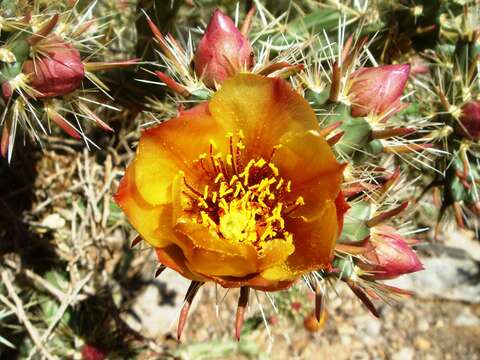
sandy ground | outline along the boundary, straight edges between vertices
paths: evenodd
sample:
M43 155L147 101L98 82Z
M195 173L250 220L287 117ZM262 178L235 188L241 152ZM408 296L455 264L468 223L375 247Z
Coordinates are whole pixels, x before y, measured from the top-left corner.
M204 287L197 305L193 309L181 343L174 341L174 325L167 335L157 337L157 341L168 347L167 353L179 359L361 359L424 360L451 359L480 359L480 304L470 304L465 302L434 299L409 298L400 303L380 306L381 319L375 319L350 292L347 288L340 287L339 295L330 296L328 315L328 320L324 328L316 333L308 332L303 325L303 315L311 310L314 304L303 303L300 308L296 307L285 313L285 308L277 314L264 294L259 293L258 297L268 322L268 331L263 321L255 294L252 294L245 330L240 343L236 343L233 336L233 325L237 295L236 291L230 291L219 306L217 315L215 303L217 298L222 299L225 292L221 289L215 294L215 286ZM287 301L297 302L294 296ZM152 354L145 353L145 359L149 358Z

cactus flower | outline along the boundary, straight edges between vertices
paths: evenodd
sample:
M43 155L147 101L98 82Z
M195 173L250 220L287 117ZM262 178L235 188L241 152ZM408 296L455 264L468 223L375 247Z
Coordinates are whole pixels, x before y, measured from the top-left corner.
M388 65L370 68L363 68L356 71L350 75L348 95L349 99L352 104L351 115L354 117L361 117L369 115L379 116L386 118L401 110L405 105L400 100L410 73L410 65L405 64L401 65Z
M340 188L344 166L337 162L331 148L321 134L314 112L307 102L283 80L250 74L239 74L225 82L209 101L182 113L178 117L144 131L141 137L135 159L127 169L116 196L116 201L144 240L154 247L160 263L175 270L187 278L200 282L214 281L225 287L250 287L267 291L273 291L288 287L303 274L315 270L329 267L337 237L341 230L345 208Z
M37 46L41 46L42 50L41 54L34 60L27 60L23 66L23 72L30 75L29 81L30 85L42 95L35 95L39 98L53 97L65 95L79 88L84 77L84 67L78 50L55 35L51 35L41 41Z
M466 136L476 141L480 140L480 101L472 101L467 103L461 108L462 112L459 120L459 124L458 129L462 135Z
M253 65L253 51L249 42L237 28L232 20L220 11L216 10L213 15L198 46L194 60L194 66L197 76L201 77L206 85L213 88L216 84L220 84L226 79L232 76L242 69L250 70Z
M378 226L372 236L372 244L375 249L363 255L367 262L357 264L363 269L369 272L368 277L377 280L382 280L393 279L401 275L422 270L423 266L419 259L406 240L392 228L387 226Z

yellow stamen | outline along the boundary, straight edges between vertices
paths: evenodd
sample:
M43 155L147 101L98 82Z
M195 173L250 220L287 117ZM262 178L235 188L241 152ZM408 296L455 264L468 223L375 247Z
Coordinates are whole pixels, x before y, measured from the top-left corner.
M236 149L233 145L233 133L226 134L230 144L229 153L224 156L220 153L214 154L213 149L217 145L211 140L210 154L202 153L199 158L200 160L210 157L215 177L213 183L204 186L202 194L189 186L189 190L194 193L199 212L191 221L199 223L216 232L227 241L253 244L260 255L267 242L276 239L280 239L291 243L294 236L285 230L285 217L298 206L304 205L304 198L299 195L293 204L286 205L279 201L284 191L292 192L292 182L283 179L277 166L270 161L263 158L250 159L246 165L242 164L241 150L245 148L243 141L244 135L240 130L237 135ZM213 175L206 173L212 179ZM281 147L276 145L275 149Z
M272 163L270 163L268 164L274 175L274 176L278 176L279 175L279 171L277 167Z
M215 183L216 184L220 182L220 180L224 179L225 177L223 173L219 173L215 179L214 181Z

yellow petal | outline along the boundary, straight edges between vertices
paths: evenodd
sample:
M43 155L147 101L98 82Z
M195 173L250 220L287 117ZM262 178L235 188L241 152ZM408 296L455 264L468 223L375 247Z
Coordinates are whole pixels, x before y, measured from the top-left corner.
M181 247L188 260L189 266L195 271L210 275L221 275L244 276L257 271L256 251L252 245L233 242L219 237L217 233L207 228L203 225L192 222L190 213L188 213L189 203L184 193L185 189L182 176L177 176L173 182L172 205L174 226L177 234L174 241L177 245Z
M235 133L241 129L245 135L246 153L248 158L254 155L268 157L281 135L287 131L298 132L313 129L319 129L314 112L307 102L284 81L278 78L271 78L250 74L240 74L224 82L221 89L212 97L209 108L212 115L224 128Z
M190 222L180 222L175 226L175 230L185 236L178 235L175 240L178 245L181 246L188 261L192 269L197 272L212 275L227 275L241 277L258 272L257 257L255 249L251 244L231 242L225 239L219 237L217 233L207 228L203 225Z
M315 216L316 220L308 223L301 219L289 219L287 225L287 230L293 234L293 241L295 248L294 253L290 255L284 263L272 267L265 270L261 273L262 277L270 281L291 280L307 272L326 267L330 263L337 236L338 229L336 208L333 201L327 200L319 214Z
M169 203L171 199L171 189L172 181L179 171L183 171L189 180L194 183L206 175L197 161L201 153L208 153L211 140L227 148L227 142L224 133L215 121L210 115L193 111L144 131L141 137L135 162L135 181L139 192L146 201L153 205Z
M344 166L338 163L330 147L323 137L316 132L310 131L301 133L286 133L280 140L281 147L277 149L272 159L275 164L278 168L282 177L292 181L292 200L299 196L303 197L305 205L299 207L292 215L296 217L302 216L310 221L315 220L314 215L319 214L319 210L323 207L324 202L328 200L334 200L339 194L343 176L343 172Z
M293 244L283 239L274 239L266 242L262 249L262 254L259 259L259 267L260 271L261 271L284 262L287 258L290 255L294 252L295 248Z
M150 244L155 247L160 247L167 246L175 236L172 227L172 207L169 205L163 205L153 206L143 200L138 192L134 182L134 174L135 168L131 164L127 169L124 177L121 182L117 193L115 197L116 202L124 212L132 225L143 238Z

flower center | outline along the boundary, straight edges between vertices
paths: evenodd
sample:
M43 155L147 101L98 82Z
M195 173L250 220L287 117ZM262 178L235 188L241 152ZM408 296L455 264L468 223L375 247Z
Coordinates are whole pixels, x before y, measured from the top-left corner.
M210 180L208 184L204 186L203 191L197 191L185 181L191 201L194 222L199 223L212 230L228 241L252 244L260 253L268 241L279 239L291 243L294 236L285 229L285 216L291 213L305 203L300 195L293 201L286 201L292 191L292 184L280 176L279 170L271 160L275 151L280 146L275 146L268 160L261 157L250 159L245 159L244 152L243 136L241 131L238 135L238 141L234 144L233 135L229 133L230 149L228 154L214 153L212 143L209 154L205 153L201 155L198 161Z
M256 223L254 213L255 212L241 209L233 208L220 217L219 232L226 238L238 242L242 242L246 241L250 242L254 242L256 238Z

